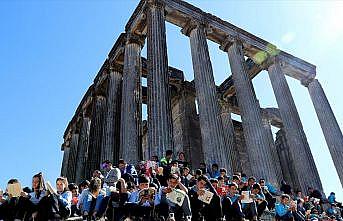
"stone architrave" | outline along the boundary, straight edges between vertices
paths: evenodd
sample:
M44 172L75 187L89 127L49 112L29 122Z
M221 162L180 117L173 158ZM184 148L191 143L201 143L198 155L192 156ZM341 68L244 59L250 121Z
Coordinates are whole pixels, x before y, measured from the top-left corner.
M225 151L228 155L230 160L232 171L228 171L229 175L235 172L241 171L241 167L240 166L238 153L237 149L235 147L235 134L233 125L231 117L231 112L229 108L229 104L225 101L221 100L220 103L220 113L223 130L223 134L225 143Z
M297 170L298 178L301 190L306 193L309 186L317 189L323 191L322 185L319 176L306 136L304 132L300 118L298 114L297 110L284 74L282 71L281 65L278 57L274 57L270 62L268 69L269 76L276 99L284 126L287 140L295 167Z
M85 176L88 180L92 175L93 170L99 170L100 168L100 164L101 148L103 128L106 109L106 99L105 97L100 95L96 95L93 99L93 110L91 124L90 129L90 133L89 146L87 155L87 159L85 171Z
M68 162L68 166L66 176L67 177L69 182L75 182L75 171L76 159L78 150L78 146L79 134L73 134L72 137L70 145L70 150Z
M166 39L166 33L164 9L164 5L158 0L148 0L147 17L147 47L148 69L147 83L148 103L148 145L150 156L155 155L160 157L164 156L166 150L173 149L172 135L171 106L168 71L168 63Z
M118 155L119 149L119 144L116 142L120 139L118 137L120 133L118 129L119 129L117 125L119 124L118 119L119 119L118 115L120 115L120 104L121 100L120 96L121 94L122 70L118 65L112 65L109 70L108 77L107 100L105 122L104 122L102 143L101 154L101 158L100 163L107 159L113 163L117 160L115 156Z
M190 42L194 76L194 80L196 93L198 104L203 151L205 163L209 166L216 162L221 167L225 167L228 171L232 171L230 160L229 152L226 151L225 143L222 132L221 120L219 113L219 103L218 105L216 86L214 80L212 66L209 54L205 31L205 25L190 20L182 30L182 33L189 36Z
M141 74L142 70L141 59L141 49L144 43L144 38L130 33L128 33L125 48L123 77L122 98L121 121L121 141L120 157L131 163L137 163L142 156L140 156L141 150L141 113L142 96L141 89Z
M312 81L306 83L305 86L307 86L313 104L318 118L326 141L328 147L339 177L342 187L343 185L343 136L334 114L328 101L324 91L321 85L317 79L313 79Z
M63 158L61 171L61 175L62 177L66 177L67 173L68 164L70 152L70 147L66 147L65 145L63 152Z
M264 178L271 183L277 183L275 169L272 163L272 157L269 146L262 124L262 118L260 108L256 96L255 96L252 83L249 77L245 63L242 42L238 39L234 39L232 44L228 39L224 43L220 48L228 53L231 70L238 101L241 113L242 123L246 145L253 175L260 178Z
M79 139L78 144L78 151L76 160L75 179L75 183L79 184L81 182L86 179L85 178L85 164L87 160L87 156L89 141L90 121L91 120L87 117L83 117L82 122L82 127L80 131Z

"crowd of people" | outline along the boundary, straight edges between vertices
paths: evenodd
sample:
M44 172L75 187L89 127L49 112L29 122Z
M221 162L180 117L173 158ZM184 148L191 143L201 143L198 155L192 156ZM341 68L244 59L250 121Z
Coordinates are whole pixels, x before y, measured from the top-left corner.
M306 197L300 190L294 190L284 181L280 184L280 188L275 187L263 178L248 177L246 174L238 172L229 175L226 169L214 163L209 169L203 162L198 169L191 169L185 159L184 153L179 153L177 161L172 159L173 154L172 150L167 150L164 157L159 160L157 156L153 156L150 160L133 165L129 164L121 158L116 166L108 160L103 162L98 170L93 171L91 178L80 183L68 183L67 178L63 177L57 177L55 187L44 180L42 173L35 174L32 179L32 188L21 188L17 179L9 179L6 191L0 191L0 221L18 220L34 220L38 221L55 220L63 220L73 217L77 217L81 220L174 220L196 221L205 220L211 221L222 220L234 221L253 220L259 220L267 214L277 220L285 221L326 220L342 220L342 204L336 201L335 193L332 193L325 199L320 191L309 187Z

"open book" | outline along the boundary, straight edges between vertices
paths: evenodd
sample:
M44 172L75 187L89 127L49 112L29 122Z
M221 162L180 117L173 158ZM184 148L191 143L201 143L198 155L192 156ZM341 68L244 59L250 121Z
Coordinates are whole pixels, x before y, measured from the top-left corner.
M250 191L242 191L242 196L244 197L241 201L241 203L252 203L253 201L253 200L250 196Z
M177 189L175 189L171 192L166 194L166 198L171 201L171 202L176 204L180 206L182 206L186 193L184 191Z
M54 189L49 181L47 181L46 184L47 190L52 194L57 194L57 193L56 189Z
M7 191L9 195L12 195L12 197L20 197L22 191L21 184L19 183L15 183L13 184L8 184L7 187Z
M199 200L207 204L211 204L210 203L212 199L214 194L212 192L205 190L205 191L203 195L199 195L198 198Z

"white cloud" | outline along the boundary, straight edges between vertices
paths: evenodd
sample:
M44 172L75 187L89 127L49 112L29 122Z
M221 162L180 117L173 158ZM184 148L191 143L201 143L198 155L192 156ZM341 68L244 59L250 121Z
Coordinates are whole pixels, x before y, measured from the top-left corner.
M285 44L289 44L289 43L293 42L296 36L296 33L292 32L288 32L282 36L281 41L281 42Z

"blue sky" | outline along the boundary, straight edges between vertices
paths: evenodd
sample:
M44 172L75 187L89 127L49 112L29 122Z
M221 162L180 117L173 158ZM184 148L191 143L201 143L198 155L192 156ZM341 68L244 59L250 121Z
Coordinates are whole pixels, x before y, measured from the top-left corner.
M2 0L0 4L0 95L1 99L0 112L1 167L0 171L0 187L5 188L7 180L13 177L20 179L24 185L30 185L32 175L41 170L52 183L59 174L62 156L60 149L63 133L83 95L91 83L119 34L124 31L124 27L139 0L77 1L58 0L40 1L16 1ZM189 2L234 24L274 44L279 48L316 65L318 78L324 89L341 128L343 120L342 75L340 53L343 49L343 3L338 1L228 1L224 0L198 1L193 0ZM343 201L343 193L307 90L296 80L287 78L296 104L326 192L335 191L338 197ZM183 70L187 80L193 80L189 41L186 36L182 35L179 28L168 23L167 28L167 37L169 64ZM227 55L218 49L218 45L208 41L216 83L221 83L230 73ZM277 107L267 72L262 72L253 82L261 107Z

